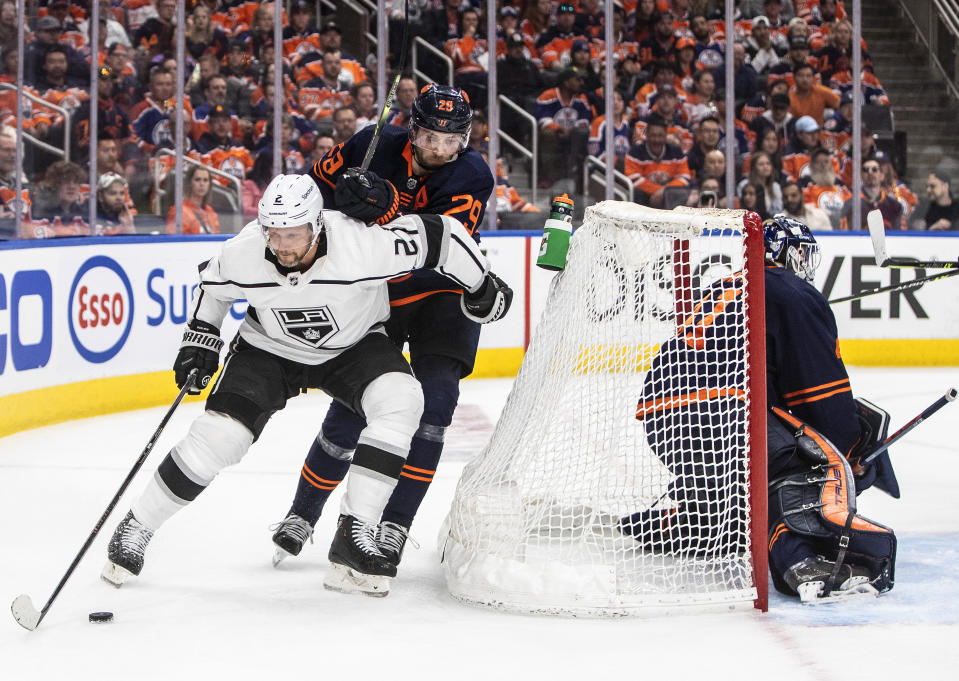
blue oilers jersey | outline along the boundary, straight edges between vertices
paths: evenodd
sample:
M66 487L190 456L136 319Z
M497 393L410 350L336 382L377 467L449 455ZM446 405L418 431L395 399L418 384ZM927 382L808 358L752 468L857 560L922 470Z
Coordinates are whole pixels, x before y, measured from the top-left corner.
M767 267L765 275L767 367L767 398L769 405L786 409L816 429L833 443L846 456L859 439L860 429L856 407L847 373L839 351L837 326L832 312L822 294L809 283L783 268Z
M839 352L835 319L824 297L815 287L786 269L775 267L765 267L767 375L767 400L769 405L786 409L824 435L846 456L859 439L860 427L848 376ZM647 375L637 412L638 418L647 418L672 409L703 405L702 413L711 412L707 405L722 399L745 399L746 375L741 360L743 282L739 275L715 282L704 294L692 313L679 327L677 335L663 344Z
M478 231L494 186L493 176L480 154L470 148L435 172L422 176L414 175L412 163L412 149L407 128L385 126L369 169L393 184L399 194L399 212L403 214L444 214L458 219L478 242ZM374 132L374 126L368 126L344 143L335 146L308 171L320 188L327 208L335 208L334 190L338 177L349 168L360 166ZM420 299L432 293L447 291L460 292L449 279L431 270L419 270L391 282L389 288L391 305L395 306Z

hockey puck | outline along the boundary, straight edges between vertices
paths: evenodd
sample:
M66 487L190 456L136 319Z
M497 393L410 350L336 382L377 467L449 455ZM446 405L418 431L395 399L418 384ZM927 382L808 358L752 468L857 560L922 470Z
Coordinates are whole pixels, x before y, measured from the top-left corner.
M102 611L104 612L96 612L90 613L88 617L90 622L97 623L108 623L113 621L113 612Z

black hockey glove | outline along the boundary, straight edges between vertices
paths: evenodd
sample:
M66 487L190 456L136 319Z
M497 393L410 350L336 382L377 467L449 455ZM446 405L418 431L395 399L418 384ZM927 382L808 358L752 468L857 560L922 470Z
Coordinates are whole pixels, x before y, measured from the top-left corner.
M461 306L465 315L472 320L481 324L495 321L505 316L510 306L513 295L512 289L501 279L490 271L479 289L473 293L464 291L461 301Z
M384 225L396 217L399 206L399 198L397 190L388 180L381 178L373 171L362 171L358 168L350 168L337 179L334 196L337 209L350 217L358 219L368 224L374 223Z
M178 388L182 388L186 381L189 374L193 369L197 369L197 375L193 385L187 393L192 394L199 394L202 388L206 387L219 365L219 352L223 344L219 336L219 329L205 322L198 320L193 320L185 331L179 351L174 364L175 380Z

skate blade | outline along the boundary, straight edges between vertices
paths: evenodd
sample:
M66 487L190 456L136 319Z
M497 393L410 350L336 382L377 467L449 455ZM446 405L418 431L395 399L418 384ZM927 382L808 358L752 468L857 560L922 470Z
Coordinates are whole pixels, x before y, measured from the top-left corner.
M276 567L284 560L289 557L293 557L293 555L287 551L275 545L275 549L272 561L273 566Z
M324 580L324 588L331 591L350 594L360 594L375 597L384 597L388 595L390 586L390 578L385 576L371 575L360 573L344 565L331 563Z
M821 595L824 587L824 581L802 583L797 589L802 605L816 605L840 602L845 602L867 598L876 598L879 594L878 590L864 578L851 579L844 583L842 589L831 592L828 596Z
M101 573L101 578L106 582L119 589L129 578L134 576L130 571L108 560Z

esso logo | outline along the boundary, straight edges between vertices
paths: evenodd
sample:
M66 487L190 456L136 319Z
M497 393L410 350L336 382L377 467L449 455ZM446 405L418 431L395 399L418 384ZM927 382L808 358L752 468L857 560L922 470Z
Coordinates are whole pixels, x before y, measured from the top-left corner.
M72 340L79 354L90 363L103 363L115 356L123 346L131 330L133 317L133 292L127 275L116 261L106 256L96 256L86 261L77 272L71 287L68 309L69 313L69 327Z

